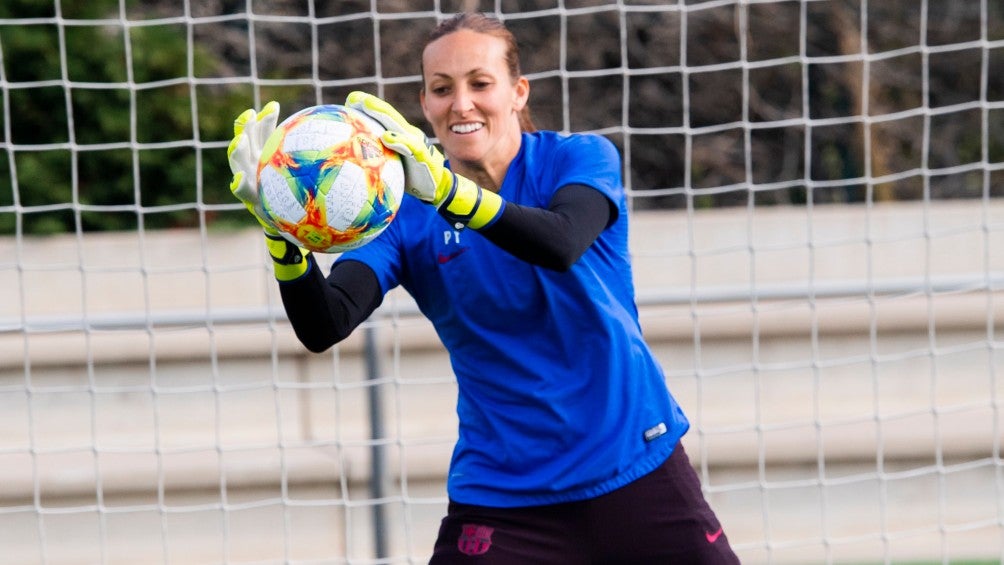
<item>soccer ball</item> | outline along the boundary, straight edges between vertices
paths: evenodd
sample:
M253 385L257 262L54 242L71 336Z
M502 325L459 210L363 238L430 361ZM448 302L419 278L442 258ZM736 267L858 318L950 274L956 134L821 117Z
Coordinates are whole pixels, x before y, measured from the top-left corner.
M320 105L303 109L282 121L266 141L258 166L258 188L264 220L277 229L290 242L315 252L334 253L359 247L372 240L390 224L396 215L403 197L404 175L400 157L381 143L379 136L385 128L359 111L340 105Z

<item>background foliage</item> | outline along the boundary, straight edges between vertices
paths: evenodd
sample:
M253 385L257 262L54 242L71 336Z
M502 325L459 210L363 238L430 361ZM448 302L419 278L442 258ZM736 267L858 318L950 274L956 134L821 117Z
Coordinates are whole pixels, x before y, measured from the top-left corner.
M627 11L600 0L565 0L559 13L557 0L502 0L501 13L522 44L524 74L531 76L533 116L541 129L602 132L632 155L625 174L637 207L663 207L786 204L999 196L1004 190L997 171L987 183L983 164L1004 162L1004 112L980 102L1004 102L1004 48L992 46L1004 38L1004 5L992 1L983 15L980 0L929 2L925 19L913 0L870 1L864 14L860 0L762 2L738 6L687 1L688 12L647 9L664 2L627 1ZM375 24L368 0L254 0L253 14L278 18L248 18L246 1L106 0L72 1L6 0L0 6L0 42L3 130L0 159L0 234L182 227L247 222L230 197L225 151L234 116L247 107L278 99L285 115L307 105L341 102L350 90L363 89L381 94L429 132L417 104L419 46L435 22L432 11L495 10L495 1L380 0ZM563 34L569 47L561 59ZM949 173L922 175L933 168Z

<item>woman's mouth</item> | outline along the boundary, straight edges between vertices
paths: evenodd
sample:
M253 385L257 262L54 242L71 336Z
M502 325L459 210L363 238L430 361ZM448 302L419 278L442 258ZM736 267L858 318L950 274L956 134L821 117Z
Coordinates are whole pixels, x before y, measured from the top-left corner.
M450 129L453 133L462 134L466 134L474 132L479 130L483 128L485 124L479 123L464 123L460 124L451 125Z

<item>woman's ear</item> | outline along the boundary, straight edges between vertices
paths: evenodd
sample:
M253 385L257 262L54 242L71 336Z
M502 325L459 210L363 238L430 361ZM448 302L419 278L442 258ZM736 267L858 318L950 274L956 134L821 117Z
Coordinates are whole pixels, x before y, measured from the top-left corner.
M422 107L423 114L428 122L429 119L426 104L425 90L424 86L420 88L419 93L420 106Z
M528 79L524 76L520 76L517 80L514 86L514 98L513 102L514 110L517 112L521 111L527 104L529 96L530 86Z

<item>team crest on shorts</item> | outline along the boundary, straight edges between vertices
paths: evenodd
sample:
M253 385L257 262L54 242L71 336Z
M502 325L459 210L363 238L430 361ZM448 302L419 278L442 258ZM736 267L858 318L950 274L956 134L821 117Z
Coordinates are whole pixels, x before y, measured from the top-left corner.
M492 543L491 537L495 528L482 525L470 524L464 524L457 543L459 551L466 555L472 556L485 554L490 548Z

